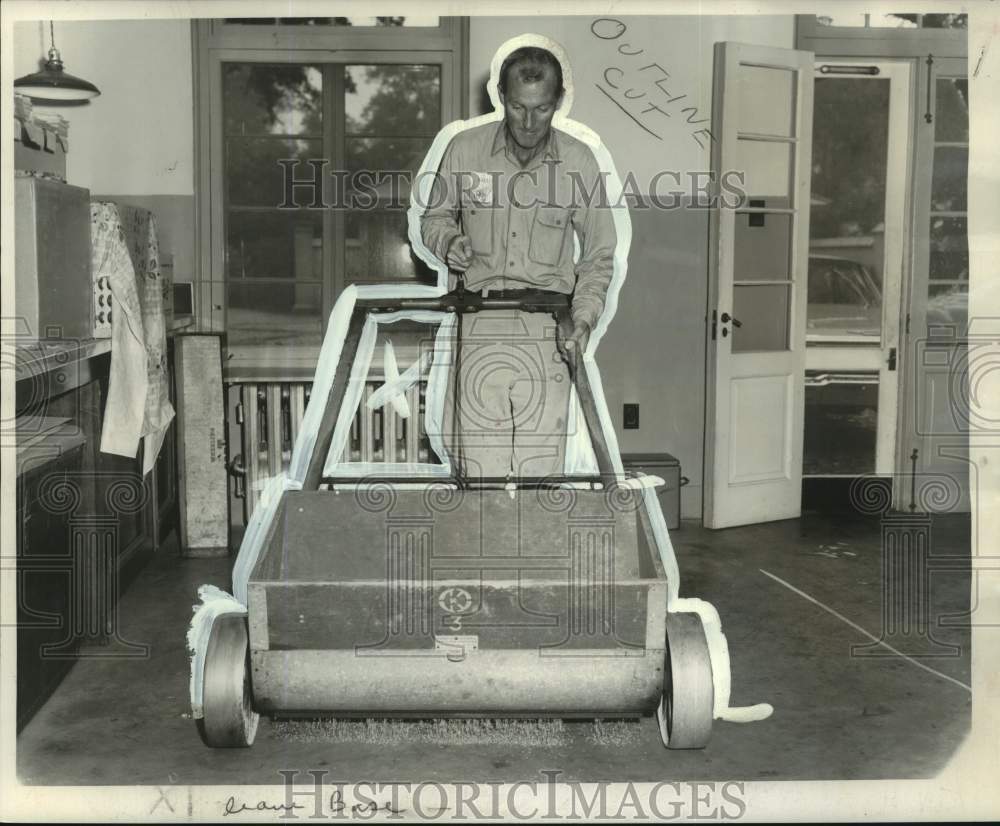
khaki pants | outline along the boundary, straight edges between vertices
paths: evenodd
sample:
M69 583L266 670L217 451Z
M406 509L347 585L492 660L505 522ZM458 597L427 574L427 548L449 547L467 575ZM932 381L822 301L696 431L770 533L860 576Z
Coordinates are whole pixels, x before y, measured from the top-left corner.
M452 340L453 365L445 401L443 439L450 458L465 477L543 477L563 474L568 415L568 402L571 383L568 369L556 347L556 323L551 314L506 310L489 310L463 316L461 354L457 353ZM459 410L455 418L455 382L459 383Z

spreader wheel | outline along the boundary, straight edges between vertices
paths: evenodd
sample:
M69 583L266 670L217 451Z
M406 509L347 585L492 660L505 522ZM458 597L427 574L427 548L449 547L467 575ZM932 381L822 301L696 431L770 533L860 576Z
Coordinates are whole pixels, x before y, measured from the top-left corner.
M667 613L667 650L665 660L664 686L657 714L662 739L665 746L672 749L704 748L710 738L714 708L714 690L708 644L701 619L697 613Z
M204 742L211 747L224 748L249 747L254 740L260 716L253 710L248 661L249 647L245 616L239 615L223 615L215 620L207 649L204 672L203 709L204 716L200 727Z

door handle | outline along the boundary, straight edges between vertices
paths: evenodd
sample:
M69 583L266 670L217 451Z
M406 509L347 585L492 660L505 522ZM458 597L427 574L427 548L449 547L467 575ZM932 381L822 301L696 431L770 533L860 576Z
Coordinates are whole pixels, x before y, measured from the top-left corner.
M243 460L242 454L238 454L231 459L227 466L227 471L234 479L234 496L238 498L245 498L245 485L247 472Z
M727 323L732 322L733 328L738 328L742 327L742 323L738 320L726 312L722 312L720 319L722 323Z
M889 349L888 362L888 371L895 371L897 368L897 347L893 347Z

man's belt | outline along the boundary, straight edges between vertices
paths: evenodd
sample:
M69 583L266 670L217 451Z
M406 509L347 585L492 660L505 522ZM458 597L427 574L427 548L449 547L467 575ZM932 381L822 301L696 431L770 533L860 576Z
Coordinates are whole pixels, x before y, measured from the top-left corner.
M570 298L567 294L555 291L534 288L497 290L486 288L482 290L473 290L469 292L475 292L488 299L519 300L555 300L560 299L564 301Z
M383 297L358 299L357 305L374 311L387 312L402 310L426 310L468 313L484 310L505 310L516 309L528 312L543 312L568 315L571 304L571 295L548 290L536 289L506 290L489 291L486 297L479 291L463 289L460 281L459 287L443 295L431 297Z
M553 312L570 307L570 295L553 291L538 289L488 290L485 297L481 291L456 289L440 298L445 310L461 312L477 312L483 310L518 309L528 312Z

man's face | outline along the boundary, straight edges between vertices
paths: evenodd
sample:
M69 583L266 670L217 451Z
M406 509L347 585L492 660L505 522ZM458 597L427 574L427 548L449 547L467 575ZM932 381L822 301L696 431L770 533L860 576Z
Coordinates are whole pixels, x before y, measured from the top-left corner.
M516 143L524 149L533 149L542 143L547 137L553 116L560 102L557 92L557 84L554 71L549 67L545 67L543 76L538 82L522 82L516 66L511 68L507 82L506 94L501 93L500 99L504 106L506 122L511 135Z

